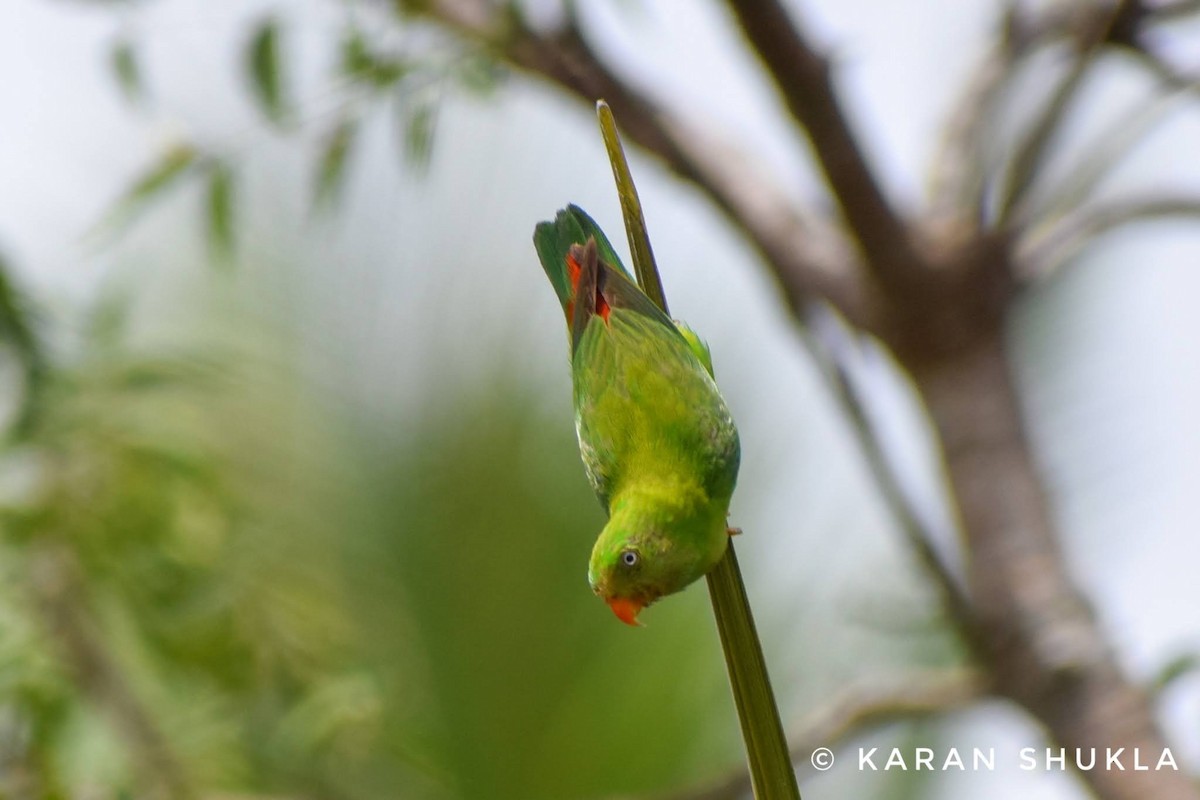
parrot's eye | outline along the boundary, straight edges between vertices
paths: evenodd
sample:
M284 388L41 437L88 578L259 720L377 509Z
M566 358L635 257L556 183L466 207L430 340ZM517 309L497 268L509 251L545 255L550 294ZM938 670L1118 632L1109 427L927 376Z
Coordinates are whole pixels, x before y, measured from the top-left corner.
M625 550L620 555L620 559L622 564L627 567L634 567L639 561L639 556L637 552L632 550Z

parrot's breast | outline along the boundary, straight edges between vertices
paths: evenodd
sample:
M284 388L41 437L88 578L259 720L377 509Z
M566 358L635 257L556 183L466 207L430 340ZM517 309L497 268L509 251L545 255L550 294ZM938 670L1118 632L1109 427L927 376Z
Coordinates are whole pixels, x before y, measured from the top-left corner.
M577 430L583 459L591 484L607 509L610 498L627 486L642 482L696 486L707 501L727 507L734 487L740 455L738 435L731 415L713 380L691 346L678 331L644 315L615 307L606 320L594 317L581 338L572 363Z

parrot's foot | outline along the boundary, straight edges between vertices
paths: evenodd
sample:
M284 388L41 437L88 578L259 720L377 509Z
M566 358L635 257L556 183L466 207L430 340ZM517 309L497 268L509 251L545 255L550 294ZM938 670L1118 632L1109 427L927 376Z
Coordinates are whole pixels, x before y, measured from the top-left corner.
M730 536L734 536L741 535L743 532L741 528L735 527L727 527L727 534Z

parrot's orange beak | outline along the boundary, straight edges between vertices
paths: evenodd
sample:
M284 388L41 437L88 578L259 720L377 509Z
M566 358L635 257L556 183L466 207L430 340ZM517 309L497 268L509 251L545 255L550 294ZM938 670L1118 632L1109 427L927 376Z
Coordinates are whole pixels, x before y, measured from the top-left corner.
M637 616L643 608L645 604L629 598L612 597L605 600L616 616L625 623L632 626L641 626L642 624L637 620Z

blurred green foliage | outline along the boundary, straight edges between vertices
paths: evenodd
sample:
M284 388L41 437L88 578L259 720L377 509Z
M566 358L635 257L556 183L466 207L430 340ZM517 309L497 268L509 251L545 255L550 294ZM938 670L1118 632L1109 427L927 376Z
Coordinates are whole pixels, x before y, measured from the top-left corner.
M491 399L468 399L445 417L447 425L422 432L409 447L380 455L374 474L381 499L378 533L358 539L357 588L364 590L359 618L380 631L396 624L390 608L409 609L411 636L379 638L372 649L380 667L418 657L427 680L426 708L438 721L427 751L457 776L456 792L467 797L577 797L676 785L707 764L735 759L735 726L725 698L720 655L701 591L690 592L685 600L656 609L647 632L624 630L588 591L585 578L587 555L603 517L583 478L568 419L541 420L519 388L499 383Z
M603 516L583 477L566 411L547 420L528 388L507 382L500 367L491 394L436 398L436 421L411 434L389 431L306 385L283 356L199 347L186 351L148 354L125 339L110 318L100 314L80 353L50 359L35 390L24 395L35 413L5 446L0 476L3 522L0 652L0 797L205 796L217 792L310 797L596 797L682 786L737 764L740 753L722 666L703 591L695 590L649 614L649 629L635 632L616 623L586 587L585 560Z

